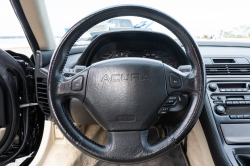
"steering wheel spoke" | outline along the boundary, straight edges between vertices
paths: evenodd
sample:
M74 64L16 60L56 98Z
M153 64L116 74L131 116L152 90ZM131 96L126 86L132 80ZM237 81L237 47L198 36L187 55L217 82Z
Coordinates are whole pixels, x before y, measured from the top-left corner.
M108 150L106 153L107 156L112 156L112 158L115 162L123 160L124 164L128 159L134 158L136 156L146 156L145 154L145 150L147 146L149 146L147 142L147 138L148 130L144 130L142 131L128 131L112 132L108 132L108 143L106 147Z
M183 93L190 94L194 92L195 91L200 91L200 90L197 85L197 77L194 71L192 69L190 72L186 72L184 73L170 66L164 64L164 67L166 76L167 86L167 90L168 94L179 93Z
M68 78L70 79L64 78L63 81L59 81L57 84L57 93L58 97L65 98L76 98L80 100L81 101L83 101L85 96L86 84L86 83L88 72L87 68L86 70L82 71L76 75L73 75L75 76ZM61 77L64 77L62 74Z

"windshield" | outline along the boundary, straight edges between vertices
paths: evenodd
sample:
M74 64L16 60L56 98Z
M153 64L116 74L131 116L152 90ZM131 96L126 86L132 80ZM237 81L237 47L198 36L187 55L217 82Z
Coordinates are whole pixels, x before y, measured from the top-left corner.
M81 19L98 10L115 5L128 4L134 4L148 6L169 14L184 26L191 34L195 40L222 41L250 42L250 19L249 0L242 0L234 1L233 3L226 0L212 0L208 1L192 0L176 0L168 1L156 0L152 1L138 0L122 0L118 1L110 0L98 0L94 1L90 0L44 0L46 5L47 10L51 26L55 40L58 43L62 37L70 28L72 26ZM16 51L28 55L32 54L29 44L25 36L22 28L15 14L9 1L1 1L0 10L0 19L1 25L0 38L0 44L2 49ZM93 27L80 38L74 45L80 45L89 44L93 38L100 34L108 31L132 29L149 30L164 33L175 39L177 38L165 28L158 24L150 20L139 17L120 17L107 20ZM13 32L13 26L15 29Z
M72 1L64 0L45 0L46 5L49 17L56 41L59 42L61 37L65 34L66 31L78 21L91 13L106 7L123 4L134 4L148 6L163 11L177 20L189 31L195 40L209 40L250 42L250 19L249 0L241 0L231 3L226 0L217 1L219 0L202 1L196 0L187 1L183 0L165 1L140 1L129 0L123 1L105 0L93 1L87 0L83 1L79 0L70 0ZM158 32L165 33L174 38L177 38L163 27L160 25L150 20L139 17L118 17L107 20L93 27L80 38L76 44L87 44L98 34L113 30L136 29L152 30Z

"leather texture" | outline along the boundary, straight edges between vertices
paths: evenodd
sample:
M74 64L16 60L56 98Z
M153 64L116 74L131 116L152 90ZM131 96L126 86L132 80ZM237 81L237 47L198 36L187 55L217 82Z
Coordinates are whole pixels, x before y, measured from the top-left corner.
M153 159L165 153L179 144L187 135L189 133L199 117L203 106L205 90L205 72L203 62L197 46L193 39L181 24L166 14L151 8L132 5L123 5L104 9L96 12L84 18L77 23L65 34L53 55L49 71L48 80L48 90L49 102L55 121L62 132L69 141L83 152L97 159L115 163L137 163ZM57 97L58 82L62 82L65 80L61 73L64 66L67 60L68 53L74 42L87 30L98 23L113 17L120 16L128 16L126 15L144 17L160 23L174 33L180 40L184 46L187 56L188 61L186 63L192 65L192 70L188 75L178 74L182 77L183 85L182 87L176 90L170 89L167 90L168 94L184 90L189 92L191 95L190 105L185 116L175 130L170 134L160 141L153 145L149 145L147 142L147 130L137 131L123 131L109 132L109 143L104 147L93 142L80 133L73 124L62 106L60 98ZM165 66L165 71L178 72L167 66ZM164 77L169 76L167 72Z

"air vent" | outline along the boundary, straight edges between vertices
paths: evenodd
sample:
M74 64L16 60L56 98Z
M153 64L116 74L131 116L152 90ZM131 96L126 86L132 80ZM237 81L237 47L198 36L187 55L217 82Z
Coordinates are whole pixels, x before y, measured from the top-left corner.
M50 114L50 110L48 102L47 91L47 83L46 79L42 78L38 78L37 81L37 85L38 101L39 105L44 113L46 114Z
M206 65L206 75L250 75L250 65Z

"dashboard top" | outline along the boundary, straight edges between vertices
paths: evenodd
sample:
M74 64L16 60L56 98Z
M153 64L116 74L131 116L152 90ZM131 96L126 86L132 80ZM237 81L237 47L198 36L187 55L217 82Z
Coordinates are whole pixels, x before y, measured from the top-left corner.
M250 43L248 42L234 42L214 41L196 41L200 51L203 58L234 58L239 57L246 58L250 63ZM147 53L151 55L147 57L159 60L161 59L164 63L171 64L173 64L175 68L178 68L179 62L179 58L172 58L173 55L168 53L169 52L160 51L156 48L157 49L150 49L146 48L145 50L143 49L137 49L133 50L129 49L125 49L115 50L117 49L110 50L106 52L103 52L99 59L95 59L95 61L102 60L102 55L104 59L105 58L112 58L117 55L120 56L138 57L139 56L144 57ZM81 46L73 46L68 57L68 59L65 65L66 68L73 68L76 63L77 65L77 62L82 53L88 46L89 45L85 45ZM43 50L43 54L42 61L47 63L41 63L42 65L40 67L42 71L46 74L48 72L49 66L49 60L51 57L53 53L53 51L46 51L45 54ZM122 56L122 53L126 53L124 54ZM161 56L156 56L159 55Z

